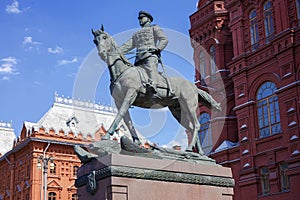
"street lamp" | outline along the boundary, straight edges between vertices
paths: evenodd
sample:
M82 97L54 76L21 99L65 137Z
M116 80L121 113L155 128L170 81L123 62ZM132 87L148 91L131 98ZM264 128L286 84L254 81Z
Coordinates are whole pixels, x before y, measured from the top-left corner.
M37 168L43 170L44 185L43 189L44 187L44 200L47 200L47 182L48 168L48 164L50 161L50 170L53 170L55 167L55 165L53 161L54 161L52 157L47 157L44 155L40 155L38 158Z

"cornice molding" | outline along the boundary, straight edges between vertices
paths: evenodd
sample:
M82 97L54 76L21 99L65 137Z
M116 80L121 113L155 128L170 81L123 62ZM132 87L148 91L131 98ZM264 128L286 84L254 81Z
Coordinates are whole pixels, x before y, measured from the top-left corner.
M201 174L197 174L178 172L167 171L138 168L131 167L117 166L108 166L92 172L90 173L95 175L95 181L101 180L111 176L128 178L151 180L159 181L174 182L192 184L206 185L222 187L234 187L234 181L232 178L216 176ZM75 185L77 188L83 186L88 185L88 177L90 177L90 174L87 174L80 177L75 181Z

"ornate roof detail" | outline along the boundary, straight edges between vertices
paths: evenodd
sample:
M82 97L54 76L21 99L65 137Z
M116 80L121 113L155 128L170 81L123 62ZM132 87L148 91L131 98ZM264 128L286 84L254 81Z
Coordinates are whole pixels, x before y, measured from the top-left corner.
M98 104L94 102L77 99L72 98L68 97L64 97L64 95L60 96L56 93L55 94L55 101L53 102L60 104L72 106L88 109L91 109L101 111L116 113L117 111L117 109L115 107Z
M4 122L0 121L0 128L5 128L12 129L12 122Z
M52 139L61 140L59 139L78 141L80 140L85 141L90 141L99 140L101 136L105 135L106 131L112 123L116 114L116 108L79 100L76 100L59 96L55 92L55 100L52 106L38 122L24 122L24 127L19 137L14 141L14 145L16 146L30 136L47 139L50 135ZM118 139L119 136L126 135L131 138L128 128L122 120L118 128L118 133L112 137ZM138 133L142 142L145 140Z
M70 129L73 133L77 133L78 132L77 125L79 123L78 119L74 116L70 117L72 118L67 119L66 124Z

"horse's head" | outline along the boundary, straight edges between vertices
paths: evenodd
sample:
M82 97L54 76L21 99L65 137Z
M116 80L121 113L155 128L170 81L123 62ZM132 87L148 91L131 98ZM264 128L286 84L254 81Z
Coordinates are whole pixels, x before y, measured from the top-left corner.
M98 51L98 54L101 58L103 60L106 62L107 62L108 57L111 53L116 51L117 50L117 46L115 42L111 36L107 33L104 30L103 26L102 25L101 29L94 31L92 28L92 33L94 36L94 42L97 47Z

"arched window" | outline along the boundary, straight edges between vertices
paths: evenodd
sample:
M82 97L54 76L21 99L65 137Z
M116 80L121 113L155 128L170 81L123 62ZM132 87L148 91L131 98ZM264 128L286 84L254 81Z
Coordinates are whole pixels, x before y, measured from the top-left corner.
M249 15L250 27L251 44L252 48L253 51L257 49L259 45L259 40L258 29L257 18L257 14L256 10L252 10Z
M211 70L211 75L214 75L215 74L217 70L216 69L216 49L214 45L213 44L210 48L210 54L211 58L210 62L211 60L210 64Z
M52 192L48 193L48 200L56 200L56 193L55 192Z
M205 79L206 77L206 59L205 52L202 50L200 53L200 67L201 79Z
M265 29L266 42L269 42L272 38L274 31L274 27L272 13L272 8L271 3L269 0L265 2L263 6L264 25Z
M72 200L78 200L78 195L76 194L72 194Z
M299 27L300 25L300 0L296 0L297 13L298 25Z
M278 98L276 94L275 93L276 89L277 89L274 83L270 82L264 82L266 83L262 84L257 93L257 100L258 116L259 134L260 138L266 137L271 135L276 134L281 132L280 115L279 109Z
M211 153L210 152L212 148L212 136L210 122L210 115L207 113L202 113L199 118L200 128L199 133L198 131L198 136L200 140L200 143L205 154Z

